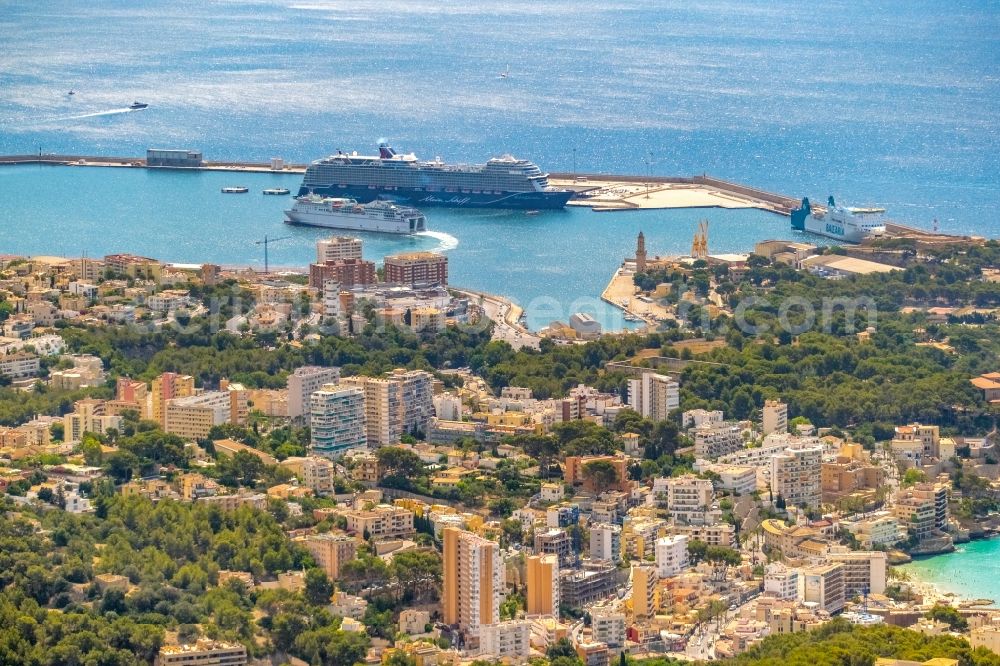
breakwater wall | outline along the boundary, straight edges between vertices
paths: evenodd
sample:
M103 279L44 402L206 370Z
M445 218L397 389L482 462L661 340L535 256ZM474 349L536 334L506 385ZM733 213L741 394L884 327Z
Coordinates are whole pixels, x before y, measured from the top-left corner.
M605 174L582 172L569 173L553 172L550 177L557 180L572 180L583 186L590 180L609 182L634 183L681 184L699 185L767 203L772 210L786 214L798 204L798 199L706 175L684 176ZM36 154L8 155L0 156L0 164L40 164L86 166L116 166L121 167L202 169L207 170L235 170L300 173L305 171L307 164L284 164L282 169L271 169L271 164L264 162L230 161L206 161L197 167L148 167L144 157L53 154L40 153Z

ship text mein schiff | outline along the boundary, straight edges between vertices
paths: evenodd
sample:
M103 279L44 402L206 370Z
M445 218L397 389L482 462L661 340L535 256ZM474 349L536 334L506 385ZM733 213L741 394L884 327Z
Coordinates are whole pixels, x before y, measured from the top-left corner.
M307 169L298 196L315 195L354 199L363 203L381 199L414 206L443 206L473 208L507 208L544 209L563 208L574 192L548 186L548 176L532 162L507 155L476 165L455 165L442 162L440 158L430 161L421 161L413 154L397 154L388 144L379 145L379 156L367 156L341 152L313 162Z

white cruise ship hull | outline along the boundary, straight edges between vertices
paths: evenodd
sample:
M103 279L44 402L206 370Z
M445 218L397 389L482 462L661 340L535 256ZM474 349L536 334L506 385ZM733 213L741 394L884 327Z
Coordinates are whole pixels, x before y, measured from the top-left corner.
M885 232L885 223L883 217L885 210L881 208L849 208L835 205L834 197L830 196L825 212L814 213L808 198L803 198L801 205L790 211L791 229L823 236L847 243L860 243L868 238L883 236Z
M387 219L383 217L358 213L319 212L296 210L285 210L286 224L294 224L318 227L366 232L412 235L425 229L409 219Z
M866 238L865 234L855 227L848 226L831 219L827 216L824 218L819 218L811 215L806 219L805 226L805 231L816 234L839 240L844 242L856 244L860 243Z

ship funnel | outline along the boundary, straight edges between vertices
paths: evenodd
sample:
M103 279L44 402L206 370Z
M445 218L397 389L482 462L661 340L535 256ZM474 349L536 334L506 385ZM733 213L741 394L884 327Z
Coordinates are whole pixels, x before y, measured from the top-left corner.
M394 150L385 142L381 142L379 145L380 158L384 159L388 159L392 158L396 154Z
M791 227L793 230L804 231L806 218L811 214L811 206L808 198L803 198L800 207L791 211L790 214Z

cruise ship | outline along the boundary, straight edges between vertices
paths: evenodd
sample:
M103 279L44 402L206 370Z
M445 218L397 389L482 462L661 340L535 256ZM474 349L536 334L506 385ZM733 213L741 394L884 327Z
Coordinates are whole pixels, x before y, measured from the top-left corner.
M885 232L884 208L865 208L845 207L836 204L833 196L829 196L827 209L825 213L813 210L808 198L803 198L801 206L791 211L791 226L793 230L806 231L850 243L859 243L868 238L882 236Z
M378 198L416 206L442 206L472 208L554 209L564 207L573 191L549 187L547 174L542 172L533 162L508 155L491 159L484 164L474 165L447 164L438 158L432 161L421 161L413 154L398 154L387 144L381 143L377 157L342 152L313 162L307 169L299 192L300 196L311 194L338 197L346 197L365 202Z
M399 234L413 234L425 231L425 217L421 212L413 208L400 206L388 201L377 200L366 204L360 204L356 199L336 197L324 197L314 194L297 197L290 210L285 211L285 224L293 224L360 231Z

